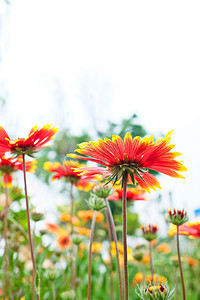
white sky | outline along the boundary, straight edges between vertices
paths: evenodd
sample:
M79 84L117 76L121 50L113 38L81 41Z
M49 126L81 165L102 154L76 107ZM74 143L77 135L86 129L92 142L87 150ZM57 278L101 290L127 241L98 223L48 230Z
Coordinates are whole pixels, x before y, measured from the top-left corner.
M29 0L10 1L11 5L7 5L1 0L0 7L0 58L0 78L1 96L6 96L7 106L1 113L1 124L17 136L25 136L33 125L38 124L54 123L59 126L66 125L74 132L78 132L84 128L91 130L93 125L91 115L92 110L98 127L103 128L107 119L114 121L129 117L136 112L147 130L158 135L174 129L175 133L172 140L176 146L176 150L183 153L184 164L188 167L185 180L174 179L163 175L159 179L163 188L163 195L173 188L174 200L180 207L183 203L188 209L199 208L199 172L200 166L199 145L200 55L200 1L105 1Z

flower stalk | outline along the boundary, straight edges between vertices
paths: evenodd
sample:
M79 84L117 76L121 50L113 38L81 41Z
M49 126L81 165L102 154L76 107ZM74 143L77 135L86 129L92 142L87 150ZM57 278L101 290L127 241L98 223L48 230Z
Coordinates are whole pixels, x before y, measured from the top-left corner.
M182 268L181 258L180 253L179 238L179 226L177 226L177 248L178 256L179 266L181 278L182 290L182 292L183 300L186 300L185 288L184 281L183 273Z
M75 268L76 270L75 261L75 246L73 242L72 245L71 251L72 249L71 258L71 289L75 291L75 280L76 282L75 273ZM71 232L71 236L72 236L74 231L73 224L74 207L74 203L73 190L73 183L71 183L70 198L70 218Z
M152 259L152 251L151 242L149 242L149 248L150 262L150 267L152 278L153 281L153 275L154 273Z
M23 165L24 183L25 192L26 206L26 211L27 219L28 231L29 243L31 254L31 258L33 266L33 284L34 288L32 290L32 300L34 299L35 281L37 273L35 258L34 254L33 243L31 235L30 218L29 206L28 197L27 189L26 176L26 171L25 158L25 154L22 155L23 159ZM36 290L37 300L40 300L40 296L38 292L38 290Z
M93 240L94 232L96 217L96 212L97 212L95 209L94 213L91 226L91 234L90 238L89 255L88 272L88 294L87 299L90 300L91 298L91 267L92 251L92 244Z
M119 290L120 300L123 300L123 290L122 279L120 265L119 255L118 244L117 235L115 227L114 221L110 207L110 206L107 199L106 198L107 209L109 217L111 224L112 229L113 237L115 244L116 253L117 267L118 271L119 285Z
M108 211L108 209L107 207L105 214L106 214L106 218L108 230L108 234L110 246L109 250L110 258L111 262L110 260L110 294L111 300L114 300L113 289L113 260L111 248L112 236L112 234L110 226Z
M8 283L9 277L8 279L9 264L8 249L7 240L8 222L8 206L9 208L8 199L8 195L7 178L7 174L5 174L5 206L4 223L4 231L5 249L5 253L4 251L5 259L4 269L5 273L4 286L4 291L5 299L8 299Z
M123 188L122 207L123 225L123 245L124 263L124 284L125 300L128 300L129 297L128 292L129 287L128 286L128 273L127 254L127 212L126 201L127 203L126 195L127 183L128 179L128 175L127 171L125 171L123 177Z

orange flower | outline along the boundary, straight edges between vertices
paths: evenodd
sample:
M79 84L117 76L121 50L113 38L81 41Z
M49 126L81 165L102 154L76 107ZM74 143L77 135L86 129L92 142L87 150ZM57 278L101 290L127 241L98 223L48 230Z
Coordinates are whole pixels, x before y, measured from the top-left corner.
M65 161L61 164L58 162L53 163L51 162L45 162L44 167L44 169L55 174L52 178L52 180L63 178L68 182L70 182L74 184L79 190L88 191L92 189L93 185L93 184L88 181L93 178L95 177L91 175L91 178L87 177L86 179L84 175L81 175L82 171L78 171L74 170L77 168L81 168L85 166L84 164L79 164L78 162L74 161Z
M96 168L92 167L81 168L83 172L88 172L88 175L94 174L107 173L109 177L108 181L114 181L114 183L121 179L125 171L129 173L134 184L137 182L144 189L150 193L150 189L156 190L156 188L161 188L158 181L148 170L154 170L163 173L172 177L185 178L177 172L187 171L180 161L175 160L176 157L180 155L180 153L170 151L176 146L167 144L170 142L173 131L171 131L163 138L153 142L153 138L152 134L149 138L146 137L142 139L138 136L133 139L130 133L125 134L124 140L119 136L113 134L112 141L106 138L97 142L86 142L79 144L80 149L74 150L82 155L72 154L68 154L69 157L86 160L98 163L105 167L100 167Z
M144 276L142 272L137 272L139 273L136 273L132 281L131 285L134 286L135 286L139 283L143 282L144 278Z
M156 274L153 274L153 278L152 279L152 275L146 275L145 277L145 281L148 282L150 281L155 283L156 284L160 283L163 284L166 282L166 278L164 276L160 276Z
M62 222L69 222L71 221L71 217L70 214L65 213L61 213L60 218ZM80 223L79 219L75 216L72 217L72 222L75 226L79 224Z
M49 223L47 221L46 226L46 228L49 232L57 234L59 233L61 229L57 224Z
M76 230L78 234L90 237L91 233L91 230L83 227L78 226L80 227L76 227L75 230Z
M165 254L169 254L171 251L171 249L167 243L160 243L156 248L157 251L162 253Z
M198 260L194 259L191 257L187 256L186 259L186 260L188 264L189 265L194 267L198 266L199 263Z
M71 243L71 242L68 235L67 234L59 236L57 240L58 246L60 249L64 249L68 247Z
M145 197L146 191L143 189L142 189L139 185L134 188L127 188L127 201L145 200L147 200L146 195ZM122 200L123 189L122 189L118 187L114 189L116 190L115 191L114 194L109 197L108 200Z
M92 210L81 210L80 212L79 210L77 214L78 216L82 221L86 223L87 221L88 223L88 221L93 219L94 211ZM104 215L100 212L98 210L96 213L96 221L97 223L101 223L104 219Z
M7 186L10 187L12 186L12 173L13 173L18 170L23 170L23 163L21 158L5 158L5 156L1 156L3 157L0 157L0 170L3 174L3 182L4 186L7 179ZM34 172L34 171L36 167L36 161L29 161L25 163L27 173L28 172Z
M193 223L189 222L185 224L179 226L179 234L182 235L187 235L191 238L196 239L196 238L200 238L200 222L197 222ZM177 226L171 224L168 233L170 235L176 235L177 233Z
M16 155L17 156L24 154L31 156L36 152L41 149L45 147L44 145L52 139L53 139L55 134L58 130L57 128L53 127L51 126L53 125L46 125L41 128L34 126L31 130L27 138L20 138L16 140L11 140L7 133L3 128L4 127L0 127L0 152L11 152L11 153Z
M145 264L149 263L150 259L150 258L149 254L144 254L143 258L142 259L142 263Z

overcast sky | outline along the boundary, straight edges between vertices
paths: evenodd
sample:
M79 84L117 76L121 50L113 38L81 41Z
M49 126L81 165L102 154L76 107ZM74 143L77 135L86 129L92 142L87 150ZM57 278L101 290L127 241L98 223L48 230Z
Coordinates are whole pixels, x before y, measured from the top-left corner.
M70 127L72 131L77 133L84 129L92 130L94 118L100 129L105 127L106 120L118 121L122 118L128 118L134 113L138 114L142 123L149 133L164 134L173 129L175 133L172 139L176 146L176 151L183 153L182 159L188 168L185 180L170 178L164 175L159 178L164 196L172 188L175 202L179 206L183 205L192 210L200 206L199 195L199 173L200 167L199 144L200 56L200 1L107 1L27 0L10 1L9 6L2 0L0 4L0 77L1 97L6 97L7 105L1 112L1 124L17 136L25 136L33 125L51 123L61 126ZM154 192L152 197L157 197Z

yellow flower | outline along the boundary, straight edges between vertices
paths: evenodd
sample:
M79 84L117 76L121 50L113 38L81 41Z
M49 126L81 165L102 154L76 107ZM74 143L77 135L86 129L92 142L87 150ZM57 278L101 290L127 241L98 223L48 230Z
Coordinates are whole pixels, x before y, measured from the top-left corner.
M92 245L92 253L99 253L101 251L102 247L102 243L98 242L93 242Z

